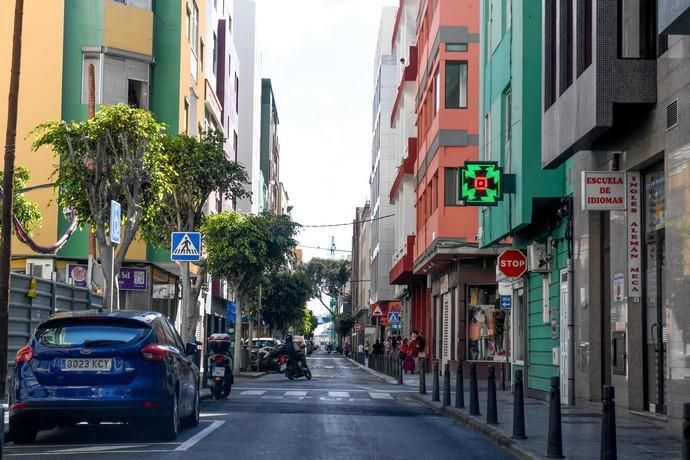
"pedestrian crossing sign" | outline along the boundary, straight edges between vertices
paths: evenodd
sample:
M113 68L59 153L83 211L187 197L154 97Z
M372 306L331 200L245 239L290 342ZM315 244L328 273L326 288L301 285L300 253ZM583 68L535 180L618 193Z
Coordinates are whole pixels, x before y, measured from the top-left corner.
M200 260L201 244L201 234L198 232L173 232L171 235L171 261L190 261L194 262Z
M399 313L397 312L389 312L387 317L388 323L393 324L399 324L400 322L399 317Z

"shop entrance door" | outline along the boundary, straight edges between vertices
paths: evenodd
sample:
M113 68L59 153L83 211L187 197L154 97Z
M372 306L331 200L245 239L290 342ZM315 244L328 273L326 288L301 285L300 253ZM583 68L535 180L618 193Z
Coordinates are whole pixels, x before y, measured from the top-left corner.
M651 413L667 414L665 391L665 377L666 327L664 315L666 294L665 269L665 232L664 185L663 165L645 174L644 185L645 211L644 215L645 221L645 331L646 338L645 349L646 354L645 377L645 391L647 402L647 408Z

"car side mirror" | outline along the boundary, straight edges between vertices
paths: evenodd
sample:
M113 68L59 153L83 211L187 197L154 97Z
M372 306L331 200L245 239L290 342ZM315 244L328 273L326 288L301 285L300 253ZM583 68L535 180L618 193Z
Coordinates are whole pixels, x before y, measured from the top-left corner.
M198 351L198 347L196 344L192 343L187 343L185 349L185 354L189 356L192 355L193 355Z

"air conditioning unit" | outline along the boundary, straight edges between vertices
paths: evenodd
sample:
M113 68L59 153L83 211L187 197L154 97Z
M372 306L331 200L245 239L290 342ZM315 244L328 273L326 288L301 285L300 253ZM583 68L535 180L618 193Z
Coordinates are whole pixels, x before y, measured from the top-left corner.
M49 279L53 280L53 260L49 259L27 259L26 264L25 273L30 276L38 278Z
M550 271L550 265L551 257L547 252L546 245L544 244L533 243L533 244L527 246L528 271L546 273Z

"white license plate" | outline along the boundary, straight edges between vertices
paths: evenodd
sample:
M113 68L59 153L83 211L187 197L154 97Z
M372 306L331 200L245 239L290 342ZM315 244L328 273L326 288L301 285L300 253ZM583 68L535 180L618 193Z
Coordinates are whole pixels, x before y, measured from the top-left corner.
M212 372L212 376L215 377L224 377L225 375L225 368L223 367L213 367Z
M61 367L62 371L109 371L112 367L112 359L104 359L91 358L87 359L63 359Z

